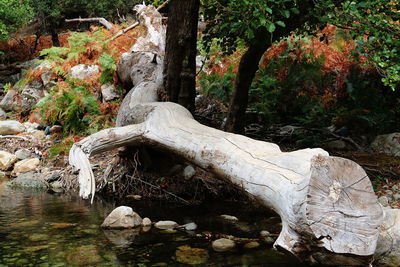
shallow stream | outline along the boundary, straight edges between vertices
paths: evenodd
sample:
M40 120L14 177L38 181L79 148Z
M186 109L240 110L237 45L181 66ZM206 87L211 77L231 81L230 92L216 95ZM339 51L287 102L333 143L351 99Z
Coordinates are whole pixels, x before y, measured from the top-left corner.
M212 250L210 241L205 236L219 233L240 237L244 240L259 237L260 230L267 230L274 234L279 232L279 217L264 210L253 210L245 204L227 202L212 202L190 207L162 202L133 200L123 203L96 199L93 205L79 197L66 194L23 192L9 189L3 181L0 185L0 266L136 266L141 267L152 266L241 266L303 266L286 256L273 250L270 245L261 242L260 247L249 249L240 244L230 252L218 253ZM195 232L185 232L167 233L154 228L146 232L142 230L132 230L118 231L102 230L99 226L113 209L122 204L130 206L143 217L150 217L152 221L163 220L174 220L180 224L195 222L198 226ZM220 214L234 215L239 218L239 222L231 222L221 219Z

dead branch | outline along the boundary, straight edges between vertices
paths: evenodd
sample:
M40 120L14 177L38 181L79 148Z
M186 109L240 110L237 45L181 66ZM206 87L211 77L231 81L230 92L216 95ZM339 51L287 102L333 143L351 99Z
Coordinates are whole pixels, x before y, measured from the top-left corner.
M129 26L123 30L124 31L118 33L108 40L108 41L112 41L117 38L123 35L127 32L136 27L139 25L139 22L135 22ZM164 7L168 4L169 0L166 1L161 5L157 8L157 12L158 11Z
M113 26L113 24L109 22L105 19L100 17L95 17L97 18L79 18L71 19L67 19L64 21L68 23L73 22L80 22L78 23L87 22L97 22L103 25L107 30L111 30Z

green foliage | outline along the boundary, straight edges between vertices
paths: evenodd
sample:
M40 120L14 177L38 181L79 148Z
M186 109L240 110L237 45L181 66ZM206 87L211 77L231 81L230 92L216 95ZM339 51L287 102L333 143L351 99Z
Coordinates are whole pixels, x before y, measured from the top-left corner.
M28 22L28 20L32 18L32 14L30 6L28 5L28 1L24 0L0 0L0 41L4 41L8 38L8 34L10 31L14 31L18 29L21 25Z
M131 13L133 6L143 2L139 0L99 0L95 1L85 0L60 0L56 1L50 0L28 0L30 5L34 9L35 16L41 18L43 27L45 31L51 31L60 27L64 24L64 20L68 18L87 17L103 17L107 19L116 19L118 15L125 15Z
M66 60L71 49L66 47L58 47L52 46L54 47L44 49L40 51L40 56L46 57L45 58L45 59L51 62L63 63Z
M208 76L206 72L200 72L199 78L200 88L203 94L209 96L214 99L216 99L220 101L228 107L230 96L233 90L233 85L235 77L235 74L232 73L233 66L230 66L226 72L222 74L216 73L212 73Z
M115 61L116 59L112 56L106 53L102 53L98 61L101 65L101 68L102 72L100 78L100 82L103 84L110 83L108 82L113 82L113 76L117 68Z
M364 56L368 59L368 63L372 63L377 68L383 76L383 81L385 85L389 85L394 89L400 85L400 67L398 59L400 58L400 6L399 1L387 0L349 1L351 0L341 1L326 0L324 1L319 1L317 6L319 10L320 19L347 29L353 40L356 40L358 45L354 53L355 56L360 55Z
M322 71L324 60L324 56L316 57L312 54L301 56L299 52L301 42L297 42L297 45L290 45L288 49L281 55L271 61L267 68L259 70L258 77L253 83L249 95L250 107L265 114L266 123L277 123L286 122L293 123L300 122L305 123L304 118L309 115L308 121L323 126L329 126L331 122L322 117L323 109L322 105L319 101L317 96L323 93L326 88L332 83L332 77L328 75L324 75Z
M68 154L74 142L72 139L68 138L65 138L60 141L62 142L57 143L54 145L49 149L49 154L50 152L49 158L52 159L56 158L58 155L63 154Z
M57 124L61 124L63 127L64 133L80 133L89 131L89 128L94 125L96 121L96 116L100 115L99 106L96 99L87 88L85 85L78 85L71 81L70 81L67 87L62 88L58 87L53 88L48 96L37 105L42 115L43 120L50 125Z
M347 0L343 1L327 0L314 1L310 0L300 1L278 0L257 1L241 0L204 0L205 19L209 22L203 38L206 49L210 49L211 41L215 38L221 39L220 45L223 51L229 54L235 50L238 40L244 40L247 45L263 42L271 43L295 30L302 32L314 32L319 28L315 27L329 23L347 29L352 39L357 41L358 45L352 56L362 55L368 58L368 62L374 64L383 76L382 81L394 89L400 85L400 66L398 62L400 55L400 14L399 1L391 0L380 0L358 1Z
M3 88L4 88L4 92L8 92L8 91L12 90L13 87L11 83L6 83Z

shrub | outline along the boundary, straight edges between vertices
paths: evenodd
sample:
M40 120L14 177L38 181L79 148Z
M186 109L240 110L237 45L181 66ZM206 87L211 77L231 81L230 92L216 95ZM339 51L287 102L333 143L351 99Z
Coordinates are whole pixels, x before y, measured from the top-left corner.
M65 83L61 83L62 86L54 87L48 96L37 105L41 113L43 120L50 125L57 124L57 123L63 126L64 133L75 133L88 132L93 125L97 123L97 116L100 114L99 107L97 100L91 93L85 85L78 85L71 81Z

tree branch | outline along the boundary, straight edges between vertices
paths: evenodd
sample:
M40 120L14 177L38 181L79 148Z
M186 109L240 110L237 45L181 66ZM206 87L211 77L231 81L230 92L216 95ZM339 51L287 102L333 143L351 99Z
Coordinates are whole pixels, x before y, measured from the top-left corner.
M73 22L80 22L78 23L85 22L97 22L103 25L107 30L111 30L113 26L113 24L109 22L105 19L100 17L95 17L97 18L79 18L71 19L67 19L64 21L68 23Z

